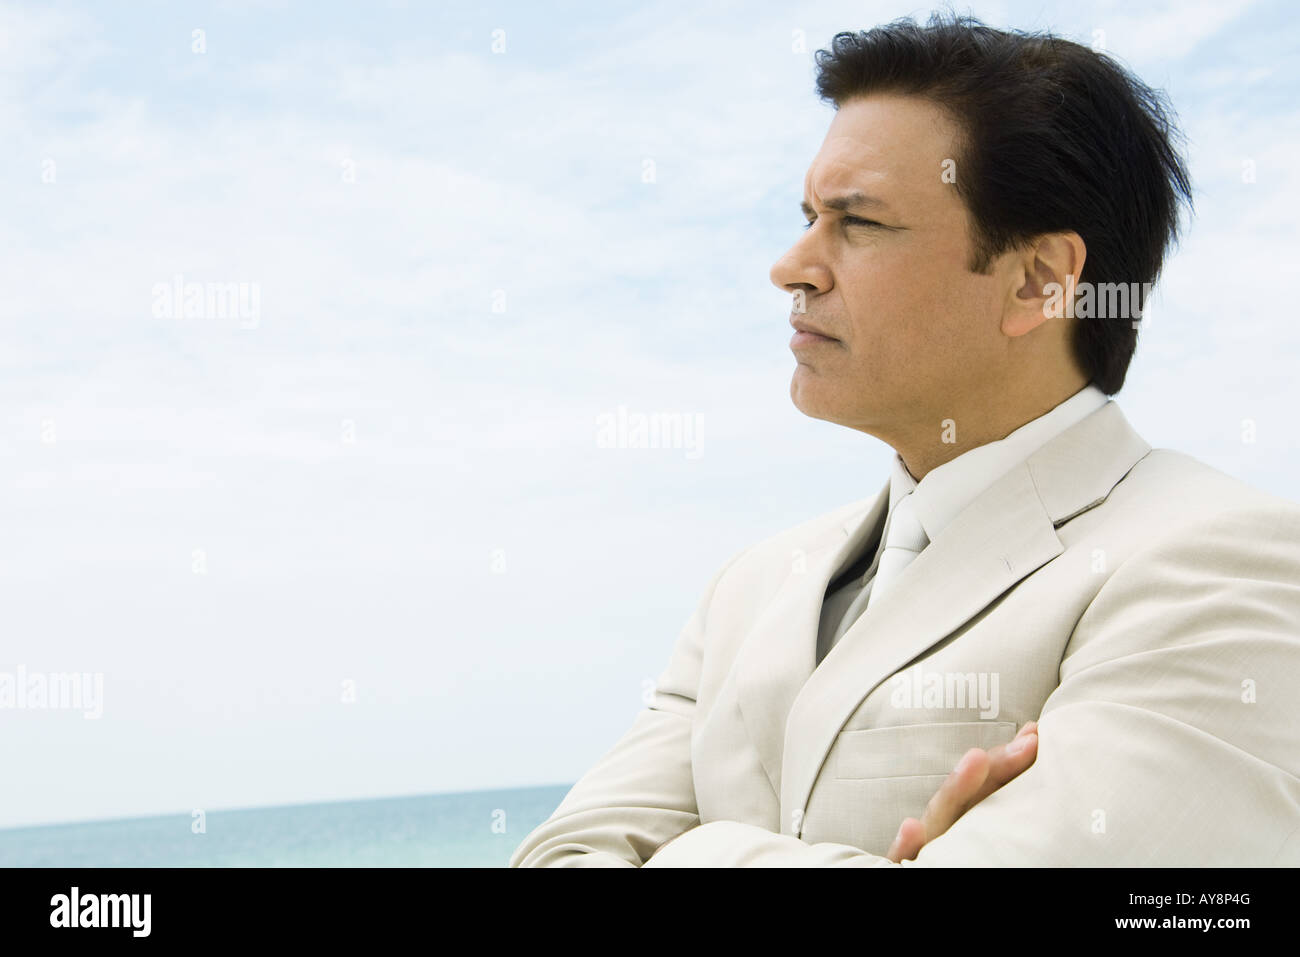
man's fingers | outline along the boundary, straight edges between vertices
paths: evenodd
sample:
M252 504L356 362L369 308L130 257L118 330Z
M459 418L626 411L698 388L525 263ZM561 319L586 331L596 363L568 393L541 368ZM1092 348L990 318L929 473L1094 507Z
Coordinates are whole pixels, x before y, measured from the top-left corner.
M1036 722L1029 722L1012 741L1005 745L1000 745L989 750L991 762L989 782L993 784L993 789L1000 787L1025 770L1035 759L1038 740Z
M895 839L887 852L886 857L895 863L914 858L926 841L924 829L920 821L909 817L904 820Z
M972 748L962 758L928 803L921 821L927 842L945 832L975 799L985 782L991 765L990 755L981 748Z
M1012 741L989 750L974 747L965 754L928 803L920 821L914 818L905 819L886 854L887 858L895 862L915 858L924 845L944 833L969 809L1029 767L1037 756L1037 723L1032 721L1023 726Z
M966 803L960 810L958 817L1028 768L1036 759L1038 741L1035 724L1031 722L1008 744L998 746L988 751L990 761L988 774L978 790L969 795Z

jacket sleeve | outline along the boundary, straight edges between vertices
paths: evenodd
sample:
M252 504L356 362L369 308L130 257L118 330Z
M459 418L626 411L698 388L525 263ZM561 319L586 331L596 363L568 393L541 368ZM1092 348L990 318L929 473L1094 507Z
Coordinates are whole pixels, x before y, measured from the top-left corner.
M720 821L697 827L660 849L647 866L1300 866L1300 630L1300 508L1286 504L1236 509L1197 521L1122 562L1103 586L1075 626L1060 667L1060 682L1045 703L1038 721L1038 755L1030 768L966 813L945 833L923 847L916 859L899 865L847 845L807 843L743 823Z
M667 667L656 682L651 705L638 713L631 727L573 787L550 818L529 834L513 853L509 867L640 867L662 844L699 824L691 760L691 733L704 650L703 645L708 611L718 584L729 568L744 554L744 550L731 557L714 576L678 638Z

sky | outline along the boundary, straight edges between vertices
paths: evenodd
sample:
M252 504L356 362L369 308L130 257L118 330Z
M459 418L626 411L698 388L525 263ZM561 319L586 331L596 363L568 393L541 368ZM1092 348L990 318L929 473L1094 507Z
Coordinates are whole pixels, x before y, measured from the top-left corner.
M0 674L93 674L103 683L96 709L0 708L1 827L265 805L573 782L627 729L713 573L741 548L882 488L892 451L876 439L802 416L790 403L789 296L770 285L768 268L799 235L802 180L833 112L814 95L812 54L835 34L930 10L887 3L411 3L0 4L0 629ZM1143 436L1289 499L1300 499L1299 328L1285 283L1297 259L1300 31L1286 2L982 3L960 8L995 26L1047 30L1106 50L1171 97L1187 136L1197 212L1168 263L1119 404ZM627 431L650 416L683 427L669 447L633 448Z

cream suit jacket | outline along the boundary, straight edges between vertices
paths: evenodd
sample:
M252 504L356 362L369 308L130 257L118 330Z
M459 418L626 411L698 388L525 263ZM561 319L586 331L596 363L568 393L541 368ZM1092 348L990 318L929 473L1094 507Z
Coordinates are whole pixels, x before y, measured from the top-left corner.
M889 489L744 549L716 574L679 637L649 707L512 855L511 866L897 866L883 857L904 817L918 816L965 751L1007 742L1025 721L1039 721L1038 757L1030 768L980 803L902 866L1300 866L1300 506L1253 488L1176 451L1150 449L1112 400L1053 439L985 490L925 548L816 666L816 630L826 586L880 530ZM960 689L992 688L996 675L997 708Z

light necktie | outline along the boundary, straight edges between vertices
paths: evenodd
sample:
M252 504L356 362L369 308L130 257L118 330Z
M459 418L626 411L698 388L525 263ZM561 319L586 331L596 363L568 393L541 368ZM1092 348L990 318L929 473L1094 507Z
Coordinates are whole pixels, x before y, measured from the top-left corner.
M889 578L896 576L930 541L913 512L913 496L909 492L892 508L883 549L873 564L875 571L874 575L868 570L869 579L865 581L843 615L830 642L833 648L888 584Z
M924 529L914 512L914 493L909 493L897 502L890 519L890 526L886 535L884 549L880 556L876 573L871 586L867 607L871 606L910 562L930 543Z

